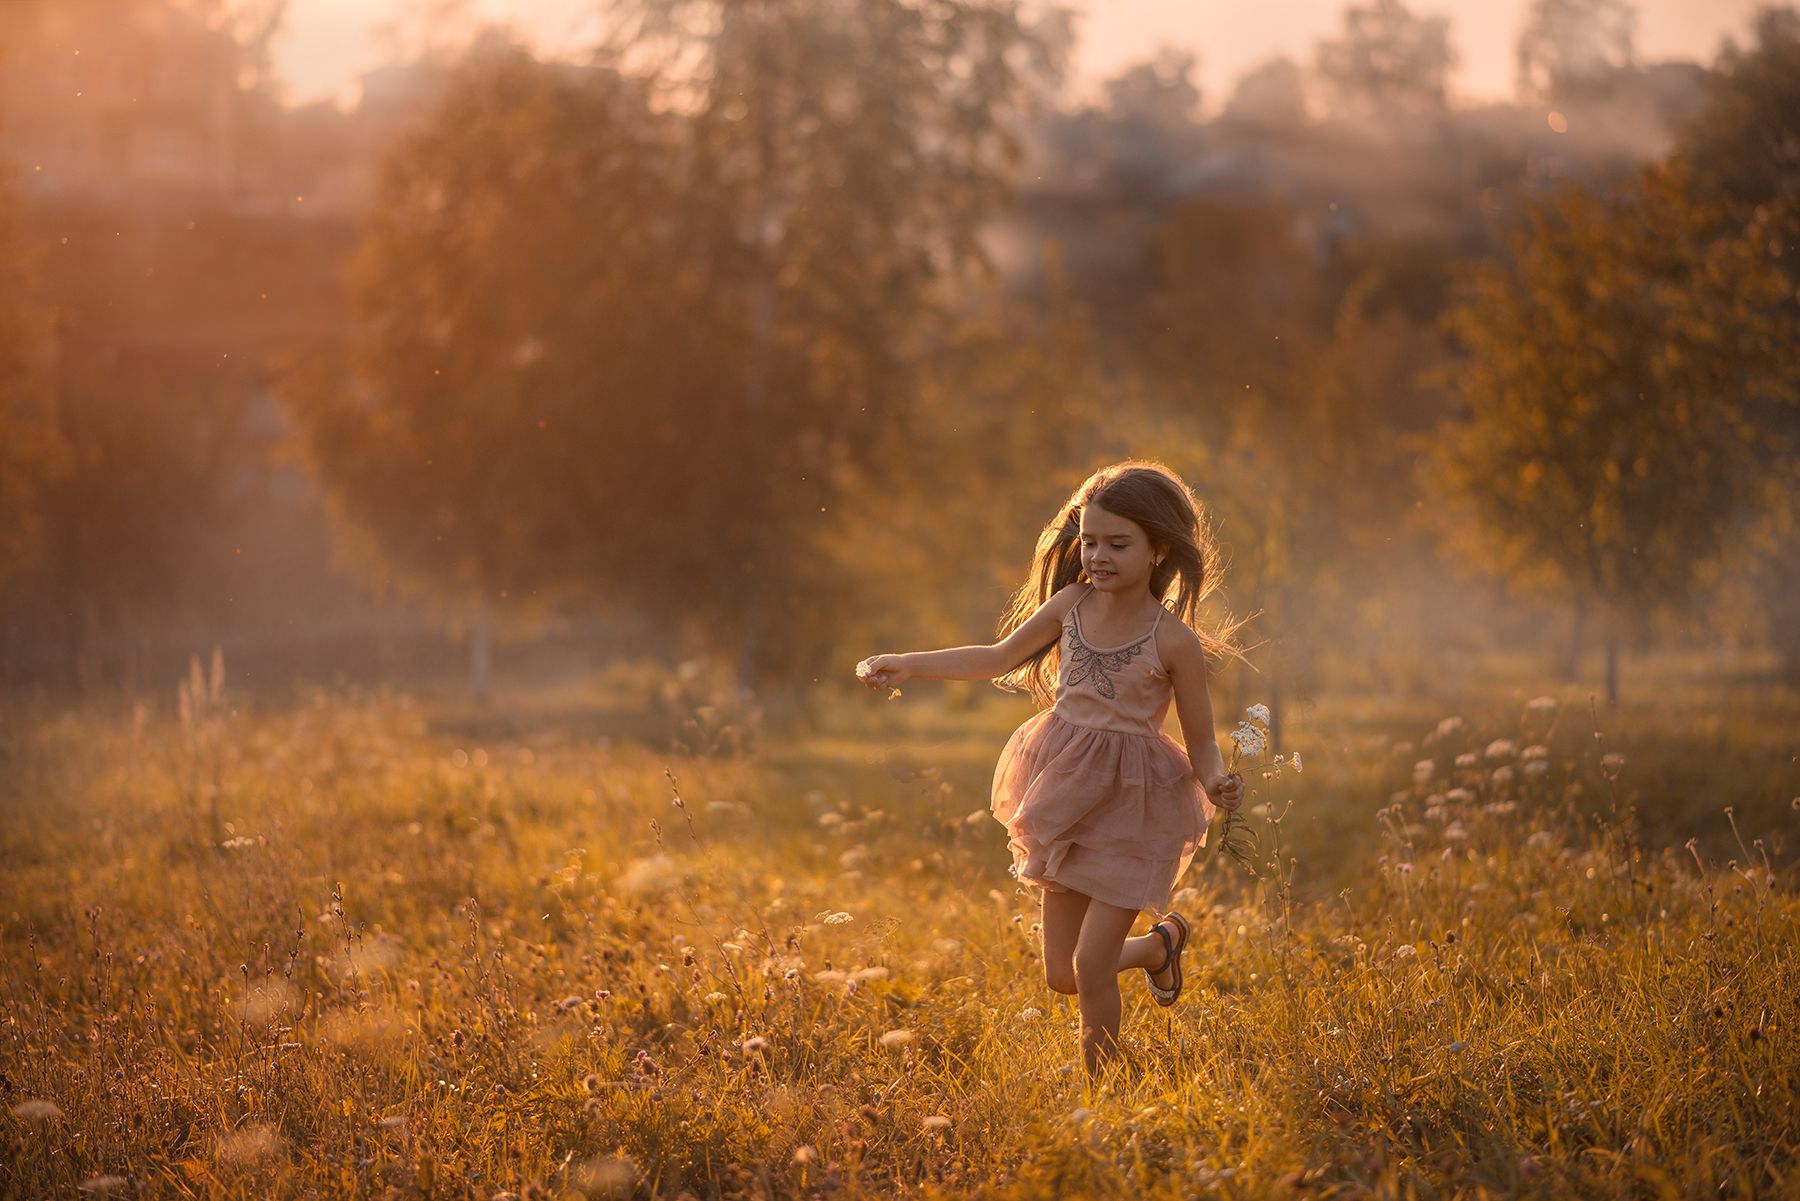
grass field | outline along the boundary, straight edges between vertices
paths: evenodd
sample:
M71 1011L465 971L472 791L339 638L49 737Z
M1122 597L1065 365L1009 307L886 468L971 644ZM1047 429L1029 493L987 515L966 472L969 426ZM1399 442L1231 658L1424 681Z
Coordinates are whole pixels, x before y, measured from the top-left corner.
M493 710L355 689L244 699L203 676L135 712L12 710L0 728L1 1178L7 1198L95 1195L194 1197L1177 1197L1800 1196L1800 919L1794 853L1800 842L1800 696L1673 660L1642 685L1655 703L1592 715L1579 688L1532 710L1529 672L1496 670L1482 687L1406 703L1323 697L1280 716L1307 769L1252 783L1261 872L1197 860L1177 901L1196 920L1186 996L1167 1012L1127 977L1124 1068L1097 1086L1079 1073L1073 1002L1043 988L1033 895L1007 879L1003 832L985 813L987 773L1021 706L916 685L897 703L855 695L805 733L778 733L717 709L699 714L683 754L634 715L655 710L644 674L502 698Z

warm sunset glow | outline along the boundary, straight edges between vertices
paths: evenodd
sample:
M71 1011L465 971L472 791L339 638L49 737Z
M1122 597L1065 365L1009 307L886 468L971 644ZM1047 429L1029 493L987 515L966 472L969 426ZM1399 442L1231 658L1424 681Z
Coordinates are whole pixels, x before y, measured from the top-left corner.
M1744 0L1094 0L1080 21L1035 0L0 0L0 1196L643 1201L1785 1197L1800 1178L1800 892L1800 9Z

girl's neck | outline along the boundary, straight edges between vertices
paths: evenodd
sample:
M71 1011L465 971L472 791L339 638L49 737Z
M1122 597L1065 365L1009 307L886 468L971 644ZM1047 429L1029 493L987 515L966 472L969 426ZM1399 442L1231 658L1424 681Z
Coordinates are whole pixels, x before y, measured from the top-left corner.
M1147 583L1127 592L1121 593L1104 593L1090 585L1091 590L1083 610L1092 610L1096 617L1106 619L1116 618L1122 620L1140 614L1147 614L1161 603L1155 600Z

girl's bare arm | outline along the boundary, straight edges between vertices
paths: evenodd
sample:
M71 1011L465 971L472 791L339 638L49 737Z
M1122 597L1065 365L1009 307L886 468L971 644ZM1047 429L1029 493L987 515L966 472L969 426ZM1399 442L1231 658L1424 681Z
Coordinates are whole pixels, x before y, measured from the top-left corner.
M873 656L858 665L857 676L873 688L892 687L910 678L959 679L998 679L1059 638L1063 620L1082 590L1081 585L1069 585L1044 602L1027 620L998 643Z
M1222 809L1235 809L1242 800L1242 782L1238 777L1227 774L1224 760L1216 738L1213 709L1207 684L1205 654L1199 638L1190 628L1173 622L1166 652L1164 642L1159 640L1158 648L1170 677L1178 716L1192 768L1211 800Z

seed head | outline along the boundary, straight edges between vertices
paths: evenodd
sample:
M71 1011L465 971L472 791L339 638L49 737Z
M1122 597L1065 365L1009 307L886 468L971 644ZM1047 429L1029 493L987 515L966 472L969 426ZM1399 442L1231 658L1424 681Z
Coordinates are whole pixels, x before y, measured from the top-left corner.
M52 1101L40 1099L29 1099L11 1106L12 1115L25 1121L34 1122L46 1122L64 1117L63 1111Z

